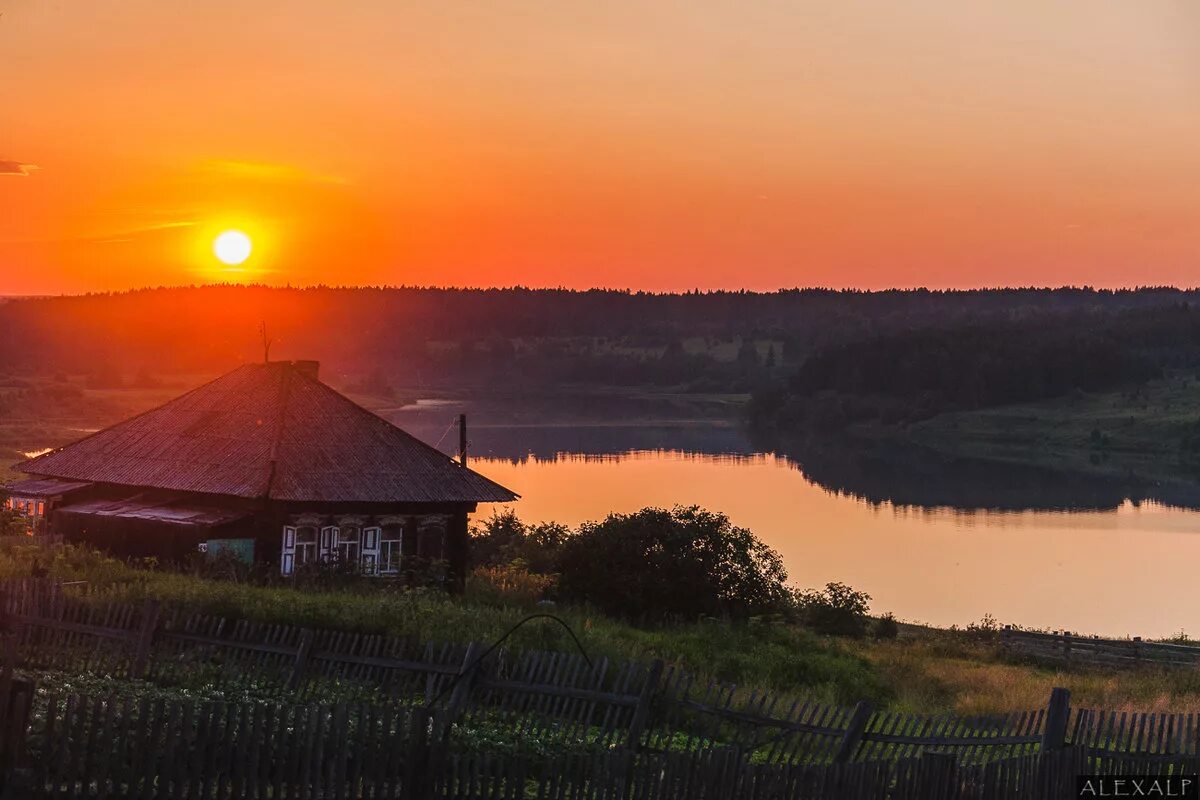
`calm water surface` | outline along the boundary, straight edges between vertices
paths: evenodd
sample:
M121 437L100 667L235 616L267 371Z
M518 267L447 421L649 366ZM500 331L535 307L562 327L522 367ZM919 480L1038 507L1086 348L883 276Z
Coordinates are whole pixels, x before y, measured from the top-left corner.
M471 432L474 468L523 495L512 507L525 520L553 520L570 524L649 506L698 505L727 513L736 524L748 527L783 556L793 582L811 588L837 579L870 593L874 611L890 610L904 620L961 626L990 614L1007 623L1115 635L1166 636L1182 630L1200 634L1200 589L1195 578L1200 558L1200 513L1150 499L1140 492L1086 478L1065 478L1018 468L880 462L843 450L813 458L812 478L805 461L757 451L737 429L698 425L635 426L524 426L476 428ZM433 442L442 431L408 424L409 429Z
M786 457L755 446L735 425L696 421L630 425L576 421L551 424L505 420L506 424L471 425L471 466L523 496L511 508L527 521L552 520L572 525L650 506L698 505L728 514L735 524L749 528L781 554L794 584L808 588L839 580L871 594L873 610L940 626L969 624L990 613L1003 623L1113 635L1168 636L1181 630L1200 635L1200 484L1144 487L1115 480L973 461L945 460L927 453L864 453L860 445L838 443L789 448ZM449 453L457 446L457 409L441 402L426 402L382 411L393 421ZM473 420L498 417L478 412Z

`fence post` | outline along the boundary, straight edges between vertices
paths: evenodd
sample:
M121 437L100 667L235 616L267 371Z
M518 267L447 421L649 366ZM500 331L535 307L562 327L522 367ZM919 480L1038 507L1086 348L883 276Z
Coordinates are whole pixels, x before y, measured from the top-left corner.
M860 701L855 706L845 732L833 757L834 763L846 763L852 759L862 739L873 711L871 705L865 701Z
M665 663L660 659L655 659L651 665L645 683L642 688L630 725L628 735L628 746L636 750L640 745L641 739L646 727L653 697L661 678Z
M918 770L918 796L924 800L950 800L958 797L957 784L957 757L953 753L925 751L920 756Z
M294 691L298 686L303 676L314 636L312 630L304 629L301 634L300 640L287 685L288 690Z
M480 666L475 663L484 648L482 644L476 642L472 642L468 645L459 674L459 679L452 692L446 708L446 717L447 725L461 714L470 695Z
M414 707L411 712L401 797L405 800L426 800L432 795L433 779L431 767L431 743L429 732L432 715L430 709L423 707Z
M1057 687L1052 690L1047 709L1046 720L1041 743L1041 751L1046 752L1060 750L1065 746L1067 729L1070 712L1070 693L1068 689Z
M131 678L140 678L144 675L147 665L150 649L158 621L161 609L159 601L154 599L148 599L144 604L140 628L136 636L134 658L130 673Z

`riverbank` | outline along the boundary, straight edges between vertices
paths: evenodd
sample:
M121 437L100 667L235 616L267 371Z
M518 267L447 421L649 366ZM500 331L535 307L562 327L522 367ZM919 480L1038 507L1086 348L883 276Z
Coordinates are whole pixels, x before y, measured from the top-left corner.
M1114 392L1078 393L1045 401L970 411L945 413L909 426L904 435L915 444L951 455L1053 468L1057 470L1097 475L1150 484L1165 482L1195 483L1200 473L1200 381L1187 372Z

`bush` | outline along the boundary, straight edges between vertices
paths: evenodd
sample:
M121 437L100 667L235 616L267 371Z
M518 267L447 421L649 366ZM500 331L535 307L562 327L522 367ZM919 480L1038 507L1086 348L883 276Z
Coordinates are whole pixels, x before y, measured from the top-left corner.
M590 603L610 614L626 618L698 617L703 616L742 618L778 611L788 605L789 596L784 584L787 576L781 558L748 530L733 525L727 516L693 507L668 510L649 508L627 515L611 515L600 523L586 523L562 544L559 560L560 592L565 600Z
M889 612L884 614L876 620L873 633L876 639L885 640L892 640L897 638L899 633L899 627L894 615Z
M865 636L869 623L868 617L870 596L841 583L831 581L822 591L810 590L798 593L796 599L804 623L815 631L825 634L858 637Z
M480 525L473 525L471 532L471 555L473 563L478 566L491 567L508 565L519 560L527 570L534 573L549 574L557 571L557 561L563 544L571 533L565 525L551 523L526 524L519 519L512 510L496 514Z
M14 509L5 507L6 497L0 494L0 536L24 536L31 532L29 519Z
M966 628L966 633L973 638L986 642L994 642L999 641L1001 630L1001 626L995 617L990 614L985 614L978 623L969 623Z
M473 570L467 580L465 594L467 600L502 606L516 605L528 607L545 598L556 584L556 576L534 573L529 571L524 563L519 559L507 565L478 567Z

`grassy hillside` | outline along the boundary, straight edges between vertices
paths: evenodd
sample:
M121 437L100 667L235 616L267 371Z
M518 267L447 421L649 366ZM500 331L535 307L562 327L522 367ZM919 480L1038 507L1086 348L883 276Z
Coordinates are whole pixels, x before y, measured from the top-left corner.
M1100 393L1076 393L1052 400L971 411L945 413L910 426L909 434L915 442L943 452L1146 480L1194 480L1200 469L1200 382L1192 373L1179 373L1135 387Z
M1076 704L1131 709L1200 711L1200 678L1193 671L1060 669L1009 659L995 642L995 625L974 626L966 631L907 628L897 640L856 640L822 636L790 624L761 622L737 626L714 620L651 629L622 623L585 608L557 608L591 654L634 659L662 658L700 675L735 683L745 692L764 689L825 702L849 703L864 698L884 707L913 712L981 713L1042 707L1053 685L1071 688ZM338 590L302 591L290 587L254 585L140 568L71 547L38 556L56 578L87 581L102 589L99 598L136 601L150 596L199 611L271 622L410 636L417 640L492 642L534 609L517 603L497 602L481 591L456 599L436 591L390 591L375 585L350 585ZM509 640L514 648L571 650L570 638L557 626L530 624ZM28 574L36 549L8 546L0 554L0 578Z

